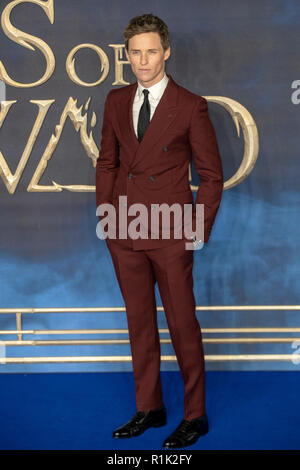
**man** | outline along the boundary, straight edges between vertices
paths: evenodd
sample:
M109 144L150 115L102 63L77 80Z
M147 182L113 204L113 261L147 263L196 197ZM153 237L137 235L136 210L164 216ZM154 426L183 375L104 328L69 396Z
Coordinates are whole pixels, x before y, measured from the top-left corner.
M170 43L168 29L162 20L151 14L145 14L132 19L124 32L126 56L137 79L134 84L111 90L107 95L104 111L101 146L96 169L96 194L97 206L106 203L111 203L119 215L124 208L136 203L145 204L152 216L160 203L177 203L181 206L194 201L188 178L188 170L192 154L200 180L195 203L204 205L204 240L194 240L194 249L208 242L210 233L221 199L223 187L222 166L214 130L209 117L207 103L205 99L178 85L169 74L165 74L165 62L170 55ZM160 374L160 344L156 316L155 285L157 281L172 341L184 383L184 416L178 426L164 441L163 448L184 447L195 443L200 436L208 432L208 422L205 405L205 371L201 329L195 313L195 302L193 290L193 250L186 248L186 242L191 238L185 234L179 239L174 236L175 225L171 222L172 235L168 238L163 237L160 225L154 227L155 236L151 238L110 237L106 239L126 308L134 377L137 411L130 421L116 429L112 435L117 438L137 436L150 427L156 427L166 425L166 409L163 401ZM120 206L121 196L126 196L128 203ZM126 227L133 220L129 216L125 223ZM100 222L104 220L98 213Z

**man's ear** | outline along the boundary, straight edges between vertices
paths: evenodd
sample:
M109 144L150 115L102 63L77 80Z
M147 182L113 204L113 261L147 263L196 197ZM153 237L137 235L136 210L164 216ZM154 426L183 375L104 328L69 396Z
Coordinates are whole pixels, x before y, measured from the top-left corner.
M170 54L170 45L167 50L166 48L166 50L164 54L164 60L167 60L169 58Z

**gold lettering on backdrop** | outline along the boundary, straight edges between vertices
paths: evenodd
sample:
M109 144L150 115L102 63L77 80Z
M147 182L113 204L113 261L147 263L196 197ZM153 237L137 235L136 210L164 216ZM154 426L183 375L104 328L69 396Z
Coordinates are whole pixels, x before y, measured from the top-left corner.
M126 60L122 60L123 49L125 48L124 44L110 44L108 45L114 49L115 69L115 81L111 84L114 85L129 85L130 83L125 81L123 77L123 68L124 64L130 64L130 62Z
M36 140L44 120L50 106L56 100L29 100L38 106L38 114L26 145L16 170L14 174L12 174L0 149L0 175L4 182L9 193L13 195L32 151L32 149ZM10 108L15 101L1 101L0 124L0 130Z
M72 81L78 85L88 87L96 86L103 82L106 78L108 74L109 70L109 61L107 56L105 52L100 47L90 43L78 45L71 50L67 57L66 64L66 70L69 77ZM78 50L83 48L89 48L95 51L100 59L101 65L101 72L102 74L98 81L90 83L85 82L81 80L78 76L75 71L75 58L74 56Z
M27 188L28 192L59 191L65 189L71 191L95 191L95 186L87 185L61 185L53 181L51 185L42 185L38 184L59 141L67 116L71 119L76 131L80 131L81 141L95 168L99 150L94 141L91 130L89 137L87 133L87 114L81 115L82 106L78 108L74 99L70 97L61 116L60 122L55 128L55 134L52 134L42 157ZM26 84L18 82L10 78L1 60L0 63L0 80L7 84L15 87L26 88L37 86L42 84L50 78L55 68L55 57L50 47L41 39L19 30L11 24L10 16L14 7L23 3L32 3L42 7L52 25L54 21L54 0L13 0L4 9L1 16L1 23L4 33L13 41L35 52L34 45L42 52L46 60L46 70L42 78L35 82ZM230 114L235 124L239 137L241 125L244 139L244 151L241 163L234 175L224 182L224 189L228 189L241 183L251 172L257 159L259 146L257 127L253 118L247 109L235 100L221 96L204 96L208 101L216 103L224 107ZM67 74L72 81L80 86L91 87L101 84L107 77L109 70L109 60L103 49L96 45L89 43L85 43L74 47L67 56L66 65ZM49 108L55 100L29 100L40 108L37 117L15 173L12 174L3 155L0 150L0 175L4 182L9 193L14 193L31 153L32 149ZM101 62L101 76L96 82L88 83L81 80L75 72L75 53L82 48L90 48L96 52ZM130 64L123 56L124 44L108 44L114 51L115 73L115 80L112 85L128 85L123 76L124 64ZM10 108L16 101L2 101L0 115L0 130ZM91 127L96 126L97 118L94 111L91 120ZM90 97L85 104L85 110L87 110L90 102ZM191 190L196 191L198 186L191 185ZM189 171L189 181L191 181L191 165Z
M228 189L241 183L251 172L257 160L259 149L259 143L257 127L253 118L249 111L242 105L238 102L230 98L221 96L205 96L207 101L216 103L224 107L230 114L236 126L238 136L240 136L240 125L242 129L244 140L244 151L242 160L240 166L233 176L231 176L228 180L224 182L224 189Z
M38 0L14 0L5 7L1 16L1 23L4 33L13 41L35 52L35 48L31 44L37 47L43 54L46 60L46 70L43 76L38 81L31 83L21 83L14 80L7 73L2 61L0 61L0 79L4 81L7 84L16 87L27 88L40 85L46 82L51 76L55 68L55 57L50 47L41 39L19 30L12 25L10 19L10 15L14 7L20 4L27 2L35 4L42 7L52 25L54 21L54 9L53 0L44 1Z
M27 191L32 192L45 192L49 191L54 192L59 192L65 189L70 191L83 192L91 192L95 191L95 185L61 185L52 180L53 185L40 185L38 184L47 166L50 159L56 148L59 141L67 118L69 117L77 133L80 130L81 141L86 151L88 157L91 158L93 166L95 167L99 152L92 135L92 130L88 137L87 130L87 114L81 115L82 104L79 109L76 105L77 101L70 97L61 116L59 124L55 126L55 134L52 134L40 161L28 186ZM96 116L93 114L91 125L93 128L96 123ZM85 109L87 109L90 99L90 97L85 105Z
M96 166L99 150L93 138L92 130L88 136L87 129L87 114L81 115L82 105L79 109L76 105L77 101L70 97L60 118L60 122L55 128L55 134L52 134L45 150L30 182L26 191L33 192L53 191L56 192L65 189L70 191L85 192L90 192L95 191L95 185L62 185L52 181L53 185L38 185L40 179L47 167L47 163L53 154L60 139L65 122L68 116L70 118L77 133L80 129L81 142L94 167ZM252 116L246 108L236 101L226 97L210 96L204 96L209 101L214 102L224 107L231 115L237 129L238 136L240 136L240 126L242 127L244 142L244 151L242 161L238 169L233 176L224 182L224 189L228 189L239 184L249 175L253 168L257 159L259 147L257 127ZM0 174L10 195L14 193L31 153L35 142L48 110L50 106L55 100L29 100L39 107L38 115L17 168L16 172L12 174L1 151L0 152ZM0 124L0 130L10 108L17 101L1 101ZM97 119L94 111L90 123L91 127L95 127ZM91 98L89 98L85 104L84 109L88 110ZM196 191L199 186L191 185L191 190ZM189 181L191 181L191 166L189 166Z

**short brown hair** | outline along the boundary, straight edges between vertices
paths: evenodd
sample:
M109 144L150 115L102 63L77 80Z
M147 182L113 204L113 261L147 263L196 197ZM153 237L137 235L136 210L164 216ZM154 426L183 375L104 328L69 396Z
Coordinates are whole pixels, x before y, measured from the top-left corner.
M167 25L159 18L151 13L147 13L133 18L130 21L124 32L125 43L125 47L128 52L129 41L134 35L143 33L148 32L156 32L159 34L162 46L165 51L170 45L170 37Z

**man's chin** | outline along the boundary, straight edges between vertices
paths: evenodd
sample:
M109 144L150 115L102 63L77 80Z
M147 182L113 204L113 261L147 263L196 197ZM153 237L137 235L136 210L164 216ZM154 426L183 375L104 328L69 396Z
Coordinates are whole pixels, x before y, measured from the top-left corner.
M155 77L152 76L151 72L147 72L141 73L143 72L138 72L136 75L139 81L142 81L146 83L149 82L151 82Z

